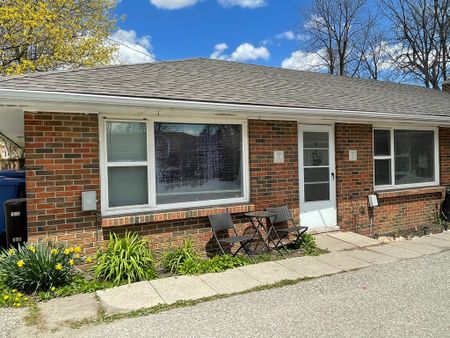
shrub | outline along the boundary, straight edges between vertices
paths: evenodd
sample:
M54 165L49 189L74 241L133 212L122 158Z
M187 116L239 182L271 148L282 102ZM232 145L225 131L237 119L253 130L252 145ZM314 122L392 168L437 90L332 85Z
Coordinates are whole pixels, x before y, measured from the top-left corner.
M27 245L19 246L18 249L12 248L8 250L3 250L0 255L0 279L3 284L11 288L26 292L34 292L40 290L49 290L51 287L64 285L70 282L78 269L76 267L82 260L80 254L81 250L79 247L73 248L60 243L40 243L36 245Z
M199 256L195 251L192 239L184 240L182 245L176 248L170 248L167 252L163 254L161 261L161 266L165 272L182 274L193 273L197 270L197 264L200 264L201 260Z
M109 235L109 242L105 250L99 249L97 256L97 262L95 268L95 275L98 280L111 282L116 285L152 279L156 277L154 258L148 246L148 242L135 233L126 232L124 237L120 238L114 233Z

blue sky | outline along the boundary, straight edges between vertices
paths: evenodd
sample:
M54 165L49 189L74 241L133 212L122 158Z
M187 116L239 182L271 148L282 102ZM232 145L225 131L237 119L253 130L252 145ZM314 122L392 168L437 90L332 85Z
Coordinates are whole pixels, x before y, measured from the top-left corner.
M116 15L125 17L125 21L117 23L120 29L111 37L130 48L120 45L120 61L127 63L150 61L152 59L144 54L149 54L160 60L170 60L195 57L211 57L281 67L283 60L288 59L299 47L300 43L298 39L299 7L307 5L308 1L292 0L121 0L116 9Z

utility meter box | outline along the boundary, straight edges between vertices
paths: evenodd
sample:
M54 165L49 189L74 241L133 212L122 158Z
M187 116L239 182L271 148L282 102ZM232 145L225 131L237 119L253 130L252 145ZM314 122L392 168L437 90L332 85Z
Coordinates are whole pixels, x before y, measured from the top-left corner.
M85 191L81 193L82 207L82 211L93 211L97 210L96 191Z
M378 203L377 196L375 195L369 195L368 197L368 201L369 207L374 208L374 207L378 207Z

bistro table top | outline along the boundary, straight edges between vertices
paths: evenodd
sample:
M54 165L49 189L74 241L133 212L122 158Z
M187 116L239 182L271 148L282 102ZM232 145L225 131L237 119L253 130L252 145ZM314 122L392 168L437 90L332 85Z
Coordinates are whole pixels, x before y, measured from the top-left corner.
M260 210L262 211L254 211L243 214L248 217L262 218L276 216L276 213L268 211Z

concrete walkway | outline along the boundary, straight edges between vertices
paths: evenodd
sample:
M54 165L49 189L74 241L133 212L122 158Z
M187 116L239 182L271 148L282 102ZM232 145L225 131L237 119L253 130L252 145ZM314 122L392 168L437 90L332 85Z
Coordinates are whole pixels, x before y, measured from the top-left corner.
M318 246L324 249L329 249L329 253L315 257L309 256L292 258L276 261L272 261L238 268L219 273L213 273L197 276L178 276L131 284L96 292L96 294L87 294L53 300L39 304L44 326L48 329L56 329L72 321L95 319L100 311L109 315L128 312L151 307L161 304L172 304L178 301L195 300L217 295L231 294L250 290L256 287L273 284L285 280L297 280L308 277L319 277L367 267L378 264L391 263L400 260L418 257L443 251L450 250L450 232L446 232L411 240L381 244L376 240L349 232L334 232L315 235Z

